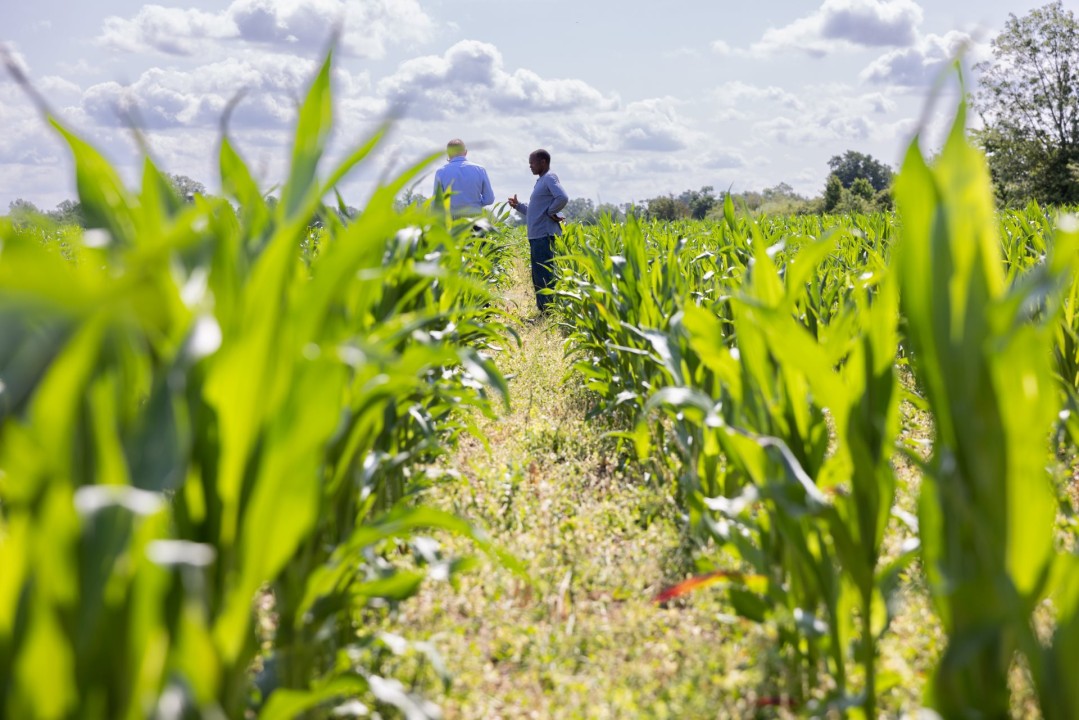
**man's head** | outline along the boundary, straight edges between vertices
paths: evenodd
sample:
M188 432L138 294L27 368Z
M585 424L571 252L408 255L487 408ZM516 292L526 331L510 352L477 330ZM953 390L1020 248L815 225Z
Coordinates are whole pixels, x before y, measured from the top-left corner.
M542 175L549 171L551 160L550 154L545 149L538 149L530 154L529 159L529 165L530 169L534 175Z
M465 156L467 153L467 149L462 139L454 138L447 143L447 156L451 159L458 157Z

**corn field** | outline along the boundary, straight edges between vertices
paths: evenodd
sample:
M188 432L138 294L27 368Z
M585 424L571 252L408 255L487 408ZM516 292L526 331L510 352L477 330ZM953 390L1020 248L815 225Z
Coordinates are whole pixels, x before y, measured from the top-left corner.
M714 567L659 596L662 603L704 586L722 586L738 615L773 627L787 659L787 698L813 716L831 713L877 717L876 697L890 679L877 676L878 643L887 631L900 575L919 559L949 644L927 688L927 704L945 717L1008 717L1008 673L1018 652L1028 662L1044 718L1079 716L1079 698L1064 677L1079 663L1079 604L1074 509L1048 470L1058 452L1075 453L1077 221L1037 207L996 217L984 159L966 142L962 107L951 136L933 168L913 143L896 184L897 216L741 218L728 197L723 223L630 223L566 234L558 289L576 371L595 396L596 409L618 418L625 429L614 433L634 446L639 460L668 470L690 528L718 548ZM934 436L929 457L902 442L900 407L904 402L931 413ZM894 457L901 452L922 470L917 515L897 509ZM1052 631L1036 633L1038 608L1053 610ZM897 536L885 547L887 529Z
M516 338L498 304L513 232L503 227L481 238L446 214L444 199L396 210L395 198L429 168L433 155L383 184L353 219L322 204L385 137L383 126L337 165L324 170L332 104L328 58L300 108L288 178L271 204L225 131L218 152L222 197L180 202L150 158L134 191L92 145L51 119L74 157L77 187L91 230L0 226L0 714L11 718L364 716L377 704L410 718L437 717L437 708L382 668L393 642L367 627L372 613L409 600L428 576L453 577L474 563L445 552L427 533L452 532L515 572L519 565L463 517L426 506L412 496L435 461L474 430L475 412L493 417L511 401L497 353ZM961 106L951 136L932 165L913 142L895 186L896 215L750 218L727 200L722 221L572 225L559 243L556 307L578 382L589 390L596 413L611 416L631 466L666 479L694 542L715 552L712 566L655 599L668 604L692 592L722 592L736 615L775 629L787 706L806 717L878 717L878 699L896 679L879 670L879 645L891 630L895 596L908 572L921 572L948 644L925 687L925 704L946 718L1009 716L1008 673L1021 656L1045 719L1079 718L1079 563L1076 519L1063 472L1079 441L1079 225L1072 215L1038 207L997 215L984 159L966 142ZM920 469L915 513L897 507L899 457ZM929 415L933 434L929 448L906 440L904 407Z

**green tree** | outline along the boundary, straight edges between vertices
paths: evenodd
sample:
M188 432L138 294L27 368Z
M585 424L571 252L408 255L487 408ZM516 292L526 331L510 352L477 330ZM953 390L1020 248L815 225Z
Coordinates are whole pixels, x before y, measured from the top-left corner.
M714 192L713 186L704 186L698 191L686 190L676 199L687 207L690 216L696 219L703 219L717 202Z
M852 195L863 198L868 201L873 201L876 194L876 191L867 179L863 177L859 177L854 181L850 187L850 191Z
M764 202L764 197L762 193L754 190L747 190L738 195L732 196L732 200L738 208L744 207L751 211L755 211L761 208Z
M596 208L595 212L597 219L607 214L614 221L620 221L624 218L625 214L622 207L609 203L600 203Z
M647 215L651 218L668 221L684 218L690 216L690 209L687 203L680 198L676 198L671 195L660 196L647 200Z
M759 204L760 210L763 214L786 215L814 213L820 212L820 203L809 200L796 192L792 186L785 182L781 182L774 186L766 188L760 193L761 200Z
M976 66L983 74L974 101L985 128L974 135L987 155L998 200L1005 204L1024 204L1033 198L1043 203L1079 203L1079 180L1072 168L1079 165L1079 22L1071 10L1065 10L1061 1L1057 0L1032 11L1020 19L1011 14L1004 29L992 42L993 59Z
M573 198L567 204L562 211L568 220L583 224L595 224L597 217L597 213L592 200L588 198Z
M823 203L823 211L827 213L834 212L841 202L844 188L840 179L834 172L828 176L825 187Z
M429 199L424 194L416 190L416 184L413 184L400 194L395 202L395 209L399 212L411 205L421 205ZM354 217L355 213L351 215Z
M875 191L881 191L889 187L894 174L893 170L887 165L866 154L848 150L841 156L833 156L828 162L831 173L837 177L844 188L851 188L855 181L860 178L866 179Z
M64 200L56 206L55 210L49 212L47 215L61 225L85 225L85 219L80 202L71 200Z
M795 193L793 187L785 182L782 182L772 187L764 189L761 193L765 202L773 202L778 200L791 199L804 199Z
M165 174L177 195L184 200L193 200L195 195L206 195L207 191L205 185L185 175L171 174Z
M38 221L45 215L33 202L20 198L9 203L8 217L17 225L24 225Z

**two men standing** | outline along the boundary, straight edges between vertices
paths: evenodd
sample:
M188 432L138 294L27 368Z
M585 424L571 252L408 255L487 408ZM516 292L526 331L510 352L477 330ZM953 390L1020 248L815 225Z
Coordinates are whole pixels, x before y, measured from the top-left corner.
M542 292L554 284L553 260L554 256L554 238L562 233L561 223L564 219L560 212L568 204L569 198L556 175L550 172L551 155L545 150L539 149L529 155L529 166L532 173L538 177L528 202L520 202L515 194L508 201L509 206L525 217L530 248L531 272L538 307L541 312L545 311L552 297ZM453 190L450 199L451 213L456 217L481 214L483 207L494 202L494 196L486 171L483 167L466 159L467 150L462 139L453 139L447 145L448 162L435 173L435 193Z

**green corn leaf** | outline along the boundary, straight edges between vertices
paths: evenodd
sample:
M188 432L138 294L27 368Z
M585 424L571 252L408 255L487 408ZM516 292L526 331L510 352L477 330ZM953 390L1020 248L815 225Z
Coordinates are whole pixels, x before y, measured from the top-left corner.
M181 201L170 183L154 164L149 157L144 157L143 164L142 189L136 215L138 222L140 240L156 240L155 235L160 234L167 220L178 214L182 208Z
M319 504L319 457L337 424L337 417L325 409L332 407L342 393L345 385L344 370L339 364L322 361L301 366L292 379L296 386L291 396L292 402L280 408L267 436L260 479L243 511L240 544L243 561L239 582L231 593L227 608L214 630L215 637L224 649L226 658L237 658L250 622L249 608L256 591L268 578L275 578L316 522Z
M327 56L309 89L304 102L300 107L288 180L282 189L281 204L285 218L293 219L309 204L311 196L317 193L315 174L331 130L333 105L330 84L332 61L332 51Z
M50 118L50 122L66 141L72 152L75 165L77 187L82 208L88 227L107 230L113 241L125 245L133 242L136 234L135 203L124 186L118 174L97 150L68 130L59 121Z
M358 596L376 598L382 598L399 602L415 596L427 574L423 572L410 572L399 570L387 577L353 584L350 591Z
M348 585L355 571L349 558L354 557L367 547L393 537L402 537L419 530L441 529L469 538L483 550L496 558L506 567L524 579L529 579L520 562L508 554L492 545L478 529L459 517L426 507L398 509L371 523L357 527L348 540L336 549L330 561L313 572L306 582L303 600L300 604L300 615L309 611L320 598L335 592L340 592Z
M369 688L367 681L360 676L348 675L336 677L327 682L320 684L312 690L300 690L278 689L272 692L258 716L260 720L291 720L317 707L335 699L343 697L354 697L366 693Z
M226 135L222 133L219 152L219 168L222 189L225 194L233 198L239 203L248 232L253 239L261 239L269 223L270 213L260 191L247 166Z

